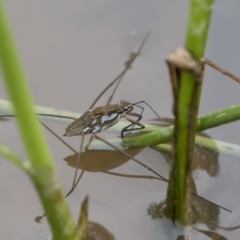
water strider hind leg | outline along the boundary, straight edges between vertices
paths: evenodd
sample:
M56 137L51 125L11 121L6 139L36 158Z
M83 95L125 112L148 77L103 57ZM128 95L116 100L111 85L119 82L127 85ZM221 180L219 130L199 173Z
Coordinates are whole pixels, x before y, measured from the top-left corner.
M78 155L77 164L75 170L73 181L72 186L70 190L65 196L66 197L67 197L73 192L76 187L78 183L77 178L78 180L77 175L80 164L81 155L83 147L84 139L85 135L83 132L81 136L81 141Z
M94 137L99 140L105 143L113 148L118 151L125 155L142 166L148 170L152 172L157 176L159 177L161 181L169 182L170 181L159 174L154 170L147 165L141 162L132 156L123 151L109 142L97 135L93 134ZM203 201L210 203L220 208L225 210L226 211L231 213L232 211L215 203L210 201L205 198L200 196L197 194L193 192L191 192L191 194L199 198Z

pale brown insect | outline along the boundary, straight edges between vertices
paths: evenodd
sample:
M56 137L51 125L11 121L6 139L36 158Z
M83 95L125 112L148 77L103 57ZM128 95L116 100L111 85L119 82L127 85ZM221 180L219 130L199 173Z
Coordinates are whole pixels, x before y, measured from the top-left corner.
M78 135L94 133L95 134L112 126L117 123L119 119L123 117L131 123L131 124L123 129L121 135L123 138L123 133L128 127L133 125L137 125L141 128L145 127L139 122L143 116L136 113L132 113L134 104L123 100L117 104L113 104L101 107L99 107L89 110L82 115L71 123L66 129L64 136L74 136ZM128 117L128 115L135 116L139 118L135 121Z
M113 104L95 108L86 112L72 122L66 129L64 136L74 136L81 135L82 137L77 164L74 177L73 184L71 189L66 196L70 195L74 190L76 186L77 172L79 167L81 154L84 140L84 136L87 134L93 134L94 137L104 142L119 151L126 155L136 162L152 172L166 182L166 179L159 174L148 166L142 163L133 157L129 155L123 151L117 148L107 141L100 137L95 134L109 128L114 125L118 122L120 118L124 118L131 123L122 129L121 133L121 137L124 137L124 132L142 129L146 127L143 124L139 122L142 118L142 114L145 109L137 104L144 103L151 108L156 115L160 118L160 116L153 110L149 104L144 101L141 101L133 104L124 100L117 104ZM142 110L140 114L133 112L134 106L138 107ZM134 120L128 116L136 117L138 119Z

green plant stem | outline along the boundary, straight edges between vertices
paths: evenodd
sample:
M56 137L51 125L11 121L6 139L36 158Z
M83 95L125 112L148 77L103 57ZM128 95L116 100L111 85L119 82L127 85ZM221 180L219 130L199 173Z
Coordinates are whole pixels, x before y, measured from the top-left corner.
M151 132L141 136L135 137L127 137L123 139L110 139L109 141L117 146L122 149L139 148L148 146L152 146L171 141L173 136L174 126L164 127L160 127L145 125L147 127L140 132ZM236 105L225 109L221 110L202 116L197 118L197 132L202 131L225 124L240 120L240 105ZM50 120L57 122L69 124L73 121L70 119L62 118L59 116L76 117L81 114L73 112L70 112L37 106L35 106L35 111L40 114L44 113L54 115L57 117L45 117ZM235 157L239 157L238 146L233 144L227 145L230 143L221 142L216 140L210 139L212 141L217 142L218 149L214 148L209 149L213 151L218 151L229 156ZM0 113L12 115L14 112L12 108L11 103L5 100L0 100ZM113 149L102 144L97 141L93 141L89 147L89 150L109 150ZM119 122L119 123L106 130L119 133L126 124L125 122ZM198 143L198 135L196 138L196 143L204 147L204 143ZM46 118L41 116L39 118Z
M214 2L214 0L200 0L202 1L195 0L191 0L190 3L190 7L188 19L187 30L186 38L185 43L187 48L196 58L200 60L204 55L207 39L210 24Z
M54 165L38 121L35 115L32 103L32 98L30 94L22 67L17 52L7 19L2 1L0 0L0 34L1 38L0 45L0 57L5 83L17 117L17 122L25 145L32 169L30 176L34 184L41 199L46 214L52 230L53 238L58 240L65 239L79 239L76 231L74 222L71 217L69 209L66 203L60 186L56 179L57 179Z
M29 168L30 170L30 165L28 161L24 161L15 154L9 149L5 146L1 144L0 145L0 154L10 161L19 168L23 171L27 173L28 174L30 174Z
M238 145L232 144L217 140L213 140L213 139L200 136L196 136L195 140L195 144L213 152L216 153L224 154L224 155L240 159L240 146ZM152 148L160 152L167 153L165 154L170 154L172 150L172 146L169 144L161 144L153 146L152 147Z
M211 138L207 138L200 136L196 136L195 143L200 146L215 153L220 153L225 155L228 156L236 158L240 158L240 146L235 144L227 143L222 141L210 139Z
M86 196L86 197L82 203L82 204L79 215L78 222L76 228L77 226L78 233L81 237L82 240L89 240L88 225L88 196Z
M203 72L200 72L198 76L196 74L193 70L188 70L179 68L177 74L171 76L172 82L177 84L172 84L174 95L174 104L175 124L173 144L173 155L174 157L173 166L171 167L166 204L166 215L174 221L177 220L184 224L188 224L189 222L188 218L191 211L191 191L190 187L191 169L195 137L196 123L199 106L199 101L201 93L201 83L203 76ZM212 10L213 0L190 0L190 6L185 45L186 49L191 53L199 64L199 69L201 69L201 60L203 57L207 39ZM172 78L180 76L177 79Z
M170 127L160 128L156 128L156 130L141 136L133 137L127 137L123 139L119 139L119 140L124 148L137 148L156 145L167 142L171 140L172 140L174 130L174 126L168 126ZM211 113L201 117L198 117L196 125L196 131L202 131L215 127L238 120L240 120L240 105L236 105L225 109Z
M221 141L209 138L198 136L196 136L195 140L195 144L213 152L216 153L224 154L224 155L240 159L240 146L235 144L228 143ZM86 149L92 151L97 150L114 150L114 149L102 142L94 140L91 143ZM149 146L154 149L164 153L169 154L172 152L172 146L169 144L162 143L157 145ZM122 147L119 138L115 138L117 139L108 139L109 143L110 142L122 150L126 150L127 149Z
M146 134L142 136L125 138L124 145L130 148L130 144L135 148L147 146L155 145L166 142L171 140L174 126L173 125L166 127L158 127L150 125L144 125L147 127L140 132L155 131L152 133ZM229 107L197 118L197 124L196 128L197 132L202 131L219 126L239 120L240 120L240 105L234 105ZM40 118L47 119L57 122L62 123L68 124L72 122L72 119L62 118L61 116L65 117L76 118L80 116L80 113L72 112L39 106L35 106L35 110L36 114L49 114L53 115L52 117L40 116ZM11 115L15 114L10 102L2 99L0 99L0 112L3 114ZM119 133L126 123L121 121L119 123L106 130ZM137 140L134 146L133 140Z

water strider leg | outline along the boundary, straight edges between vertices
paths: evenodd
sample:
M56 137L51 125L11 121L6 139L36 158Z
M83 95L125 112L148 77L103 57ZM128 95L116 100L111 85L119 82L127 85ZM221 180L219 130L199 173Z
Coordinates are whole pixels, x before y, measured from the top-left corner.
M112 144L101 137L95 134L93 134L94 138L95 138L105 143L113 148L118 151L125 155L145 168L152 172L156 175L161 178L160 180L164 181L168 181L168 180L159 174L154 170L147 165L141 162L132 156L125 152L120 149Z
M124 63L125 67L125 69L109 84L107 86L97 97L94 101L90 106L88 110L90 110L94 107L96 103L103 95L108 89L116 83L116 85L113 90L106 104L107 105L109 105L110 104L117 89L120 83L127 71L131 68L133 63L138 56L139 56L144 45L150 33L151 32L148 32L142 42L137 52L131 52L128 60ZM87 143L90 144L92 140L92 136Z
M123 71L109 84L107 86L97 97L94 101L89 108L90 109L92 109L97 102L103 95L106 91L118 81L118 83L116 87L113 91L111 95L107 104L107 105L110 104L110 103L117 88L121 80L124 76L127 71L127 70L131 68L133 63L138 56L139 56L142 49L150 33L151 32L148 32L145 37L139 48L135 54L135 52L131 52L129 59L124 63L125 67Z
M140 130L144 128L145 126L139 122L142 118L142 116L144 109L143 107L138 105L138 104L143 103L145 103L153 112L157 117L163 121L164 121L150 105L145 101L140 101L138 102L133 104L133 106L135 106L141 108L141 112L140 114L132 112L127 113L124 117L130 122L131 122L131 124L123 128L121 132L121 137L123 138L124 131L125 132L127 132L133 130ZM136 120L135 121L128 117L126 116L128 115L133 116L139 118ZM138 128L134 128L135 124L136 125L140 126Z
M159 174L154 170L148 166L149 165L144 164L135 158L123 151L109 142L99 136L95 134L93 134L94 137L99 140L105 143L113 148L118 151L127 156L131 159L133 160L145 168L152 172L156 175L161 178L160 180L167 182L169 182L170 181ZM227 211L231 213L232 211L215 203L212 202L202 197L197 194L192 192L191 194L199 198L204 201L208 202L214 205Z
M76 187L78 183L79 182L75 180L77 180L77 175L80 164L81 155L83 147L84 139L85 135L83 132L81 136L81 141L79 151L77 162L76 168L75 171L73 180L72 187L69 192L65 195L65 197L69 196L74 190Z
M136 113L129 113L124 116L126 120L129 120L127 121L131 122L131 124L123 128L121 132L121 138L125 137L124 136L124 132L126 132L136 130L140 130L146 127L138 121L142 118L142 116ZM137 120L135 121L132 119L128 117L128 115L135 116L139 116ZM135 125L140 126L135 128L134 127Z
M227 76L239 83L240 83L240 78L239 78L233 74L224 69L216 64L210 60L206 58L204 58L203 57L202 62L210 66L216 70L222 73L222 74Z
M135 106L140 107L138 108L143 108L142 113L144 110L145 109L137 104L143 103L147 105L153 112L157 117L163 121L164 121L158 114L147 102L143 100L144 101L140 101L133 104Z

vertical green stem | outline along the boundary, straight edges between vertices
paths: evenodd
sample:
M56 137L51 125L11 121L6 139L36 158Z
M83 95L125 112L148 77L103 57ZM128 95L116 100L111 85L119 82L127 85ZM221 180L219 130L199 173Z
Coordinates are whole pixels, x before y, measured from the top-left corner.
M26 80L14 42L7 19L2 1L0 0L0 59L4 76L6 86L14 107L15 112L17 116L17 121L20 129L30 162L31 173L30 176L35 186L40 197L49 221L52 231L54 239L60 240L73 239L79 239L76 232L74 223L71 217L69 209L66 203L60 186L56 179L56 173L51 156L43 136L40 126L33 109L32 100Z
M175 89L175 100L174 107L175 117L174 144L174 160L170 176L170 183L168 188L167 203L167 209L166 214L174 220L179 220L181 223L186 224L190 222L188 220L191 216L191 198L189 182L191 175L191 165L193 154L193 150L195 137L196 121L199 105L199 101L201 93L201 85L203 74L203 69L197 80L195 71L193 71L179 68L179 73L174 76L179 76L177 86L177 92ZM185 47L193 56L197 63L198 61L201 67L201 60L203 57L206 44L208 31L212 12L213 0L190 0L190 7Z
M199 60L204 56L208 33L209 28L211 19L213 6L214 4L214 0L191 0L190 3L190 8L187 27L187 31L185 43L188 50Z

